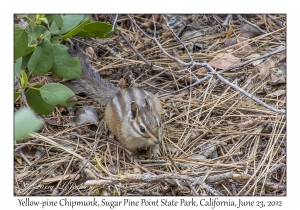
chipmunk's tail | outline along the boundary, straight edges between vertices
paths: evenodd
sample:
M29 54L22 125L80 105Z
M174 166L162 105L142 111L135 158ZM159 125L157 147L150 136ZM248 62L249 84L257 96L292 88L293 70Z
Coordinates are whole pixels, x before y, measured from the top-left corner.
M99 75L93 67L88 59L88 57L81 49L77 47L78 48L71 48L68 50L69 54L79 59L82 67L82 75L81 77L77 79L71 80L69 84L65 84L76 93L81 92L92 98L96 99L100 104L105 105L113 98L120 89L107 81Z

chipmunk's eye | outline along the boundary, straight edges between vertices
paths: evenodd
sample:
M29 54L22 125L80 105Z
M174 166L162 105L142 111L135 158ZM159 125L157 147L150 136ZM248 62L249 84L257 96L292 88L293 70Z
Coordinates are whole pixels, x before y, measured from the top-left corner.
M140 131L143 133L145 133L145 128L142 126L140 126Z

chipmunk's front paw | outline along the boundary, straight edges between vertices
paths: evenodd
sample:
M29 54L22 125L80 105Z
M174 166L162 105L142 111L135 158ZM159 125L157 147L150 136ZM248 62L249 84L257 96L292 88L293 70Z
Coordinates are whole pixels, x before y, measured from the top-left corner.
M155 145L155 146L149 148L150 152L149 150L150 154L150 159L158 159L161 155L159 148L159 145Z

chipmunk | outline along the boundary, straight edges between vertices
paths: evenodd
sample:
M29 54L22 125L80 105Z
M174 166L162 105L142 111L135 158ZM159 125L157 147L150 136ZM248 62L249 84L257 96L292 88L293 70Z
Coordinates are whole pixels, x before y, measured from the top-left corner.
M133 158L138 158L138 151L140 148L147 147L150 151L151 156L156 158L160 155L159 148L162 138L162 128L161 115L164 113L160 102L157 96L140 88L132 87L124 89L121 89L108 82L96 72L88 60L86 55L78 49L69 49L69 53L73 56L77 56L81 62L82 68L82 76L78 79L72 80L73 85L84 93L95 99L102 105L106 105L105 114L105 120L111 133L129 150L133 153Z

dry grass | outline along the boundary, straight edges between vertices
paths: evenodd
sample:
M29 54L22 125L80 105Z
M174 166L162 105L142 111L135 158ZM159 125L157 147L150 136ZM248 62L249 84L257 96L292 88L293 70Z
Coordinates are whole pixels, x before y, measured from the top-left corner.
M286 195L286 116L274 112L258 104L213 76L195 86L188 86L196 81L195 76L201 78L207 75L208 70L203 67L194 67L187 71L180 71L187 68L165 55L155 43L144 36L136 28L132 28L127 16L121 16L118 22L123 28L121 30L143 57L153 64L153 69L149 68L118 35L109 40L84 40L77 38L72 40L94 48L98 55L93 64L106 79L117 85L123 77L129 86L134 79L136 85L162 96L160 100L164 109L164 138L160 148L162 156L158 160L142 159L139 166L130 162L127 152L118 141L110 138L108 129L104 126L97 127L92 125L74 126L69 124L74 118L72 109L57 108L52 114L44 118L44 127L40 132L31 135L29 139L15 145L15 180L14 189L15 195L108 195L263 195ZM210 62L217 54L228 52L242 59L242 62L249 60L248 56L254 53L264 54L286 43L285 28L281 28L264 15L242 15L248 20L268 32L250 39L254 52L245 52L242 48L224 47L225 38L227 34L210 15L193 15L194 19L185 30L200 31L204 34L195 42L192 38L182 42L189 47L193 59L198 62ZM263 59L263 64L272 59L273 64L267 71L265 66L258 70L251 63L221 74L224 78L240 87L269 105L279 109L286 109L286 94L275 97L265 97L278 89L285 89L285 83L273 84L272 78L285 63L285 52ZM189 57L183 47L170 33L163 30L158 23L157 39L164 49L182 61L189 62ZM84 103L96 108L101 119L105 110L93 100L78 96L79 102L74 109L80 108ZM233 30L232 38L237 36L241 26L234 15L231 25ZM131 16L140 24L149 21L150 15ZM251 120L253 126L239 127L240 123ZM285 21L285 15L274 15L278 21ZM72 187L65 186L74 176ZM119 57L108 51L107 47L111 48ZM152 29L147 28L147 33L151 34ZM176 91L185 87L189 87L182 91ZM75 176L79 170L79 176ZM196 43L200 43L197 48Z

